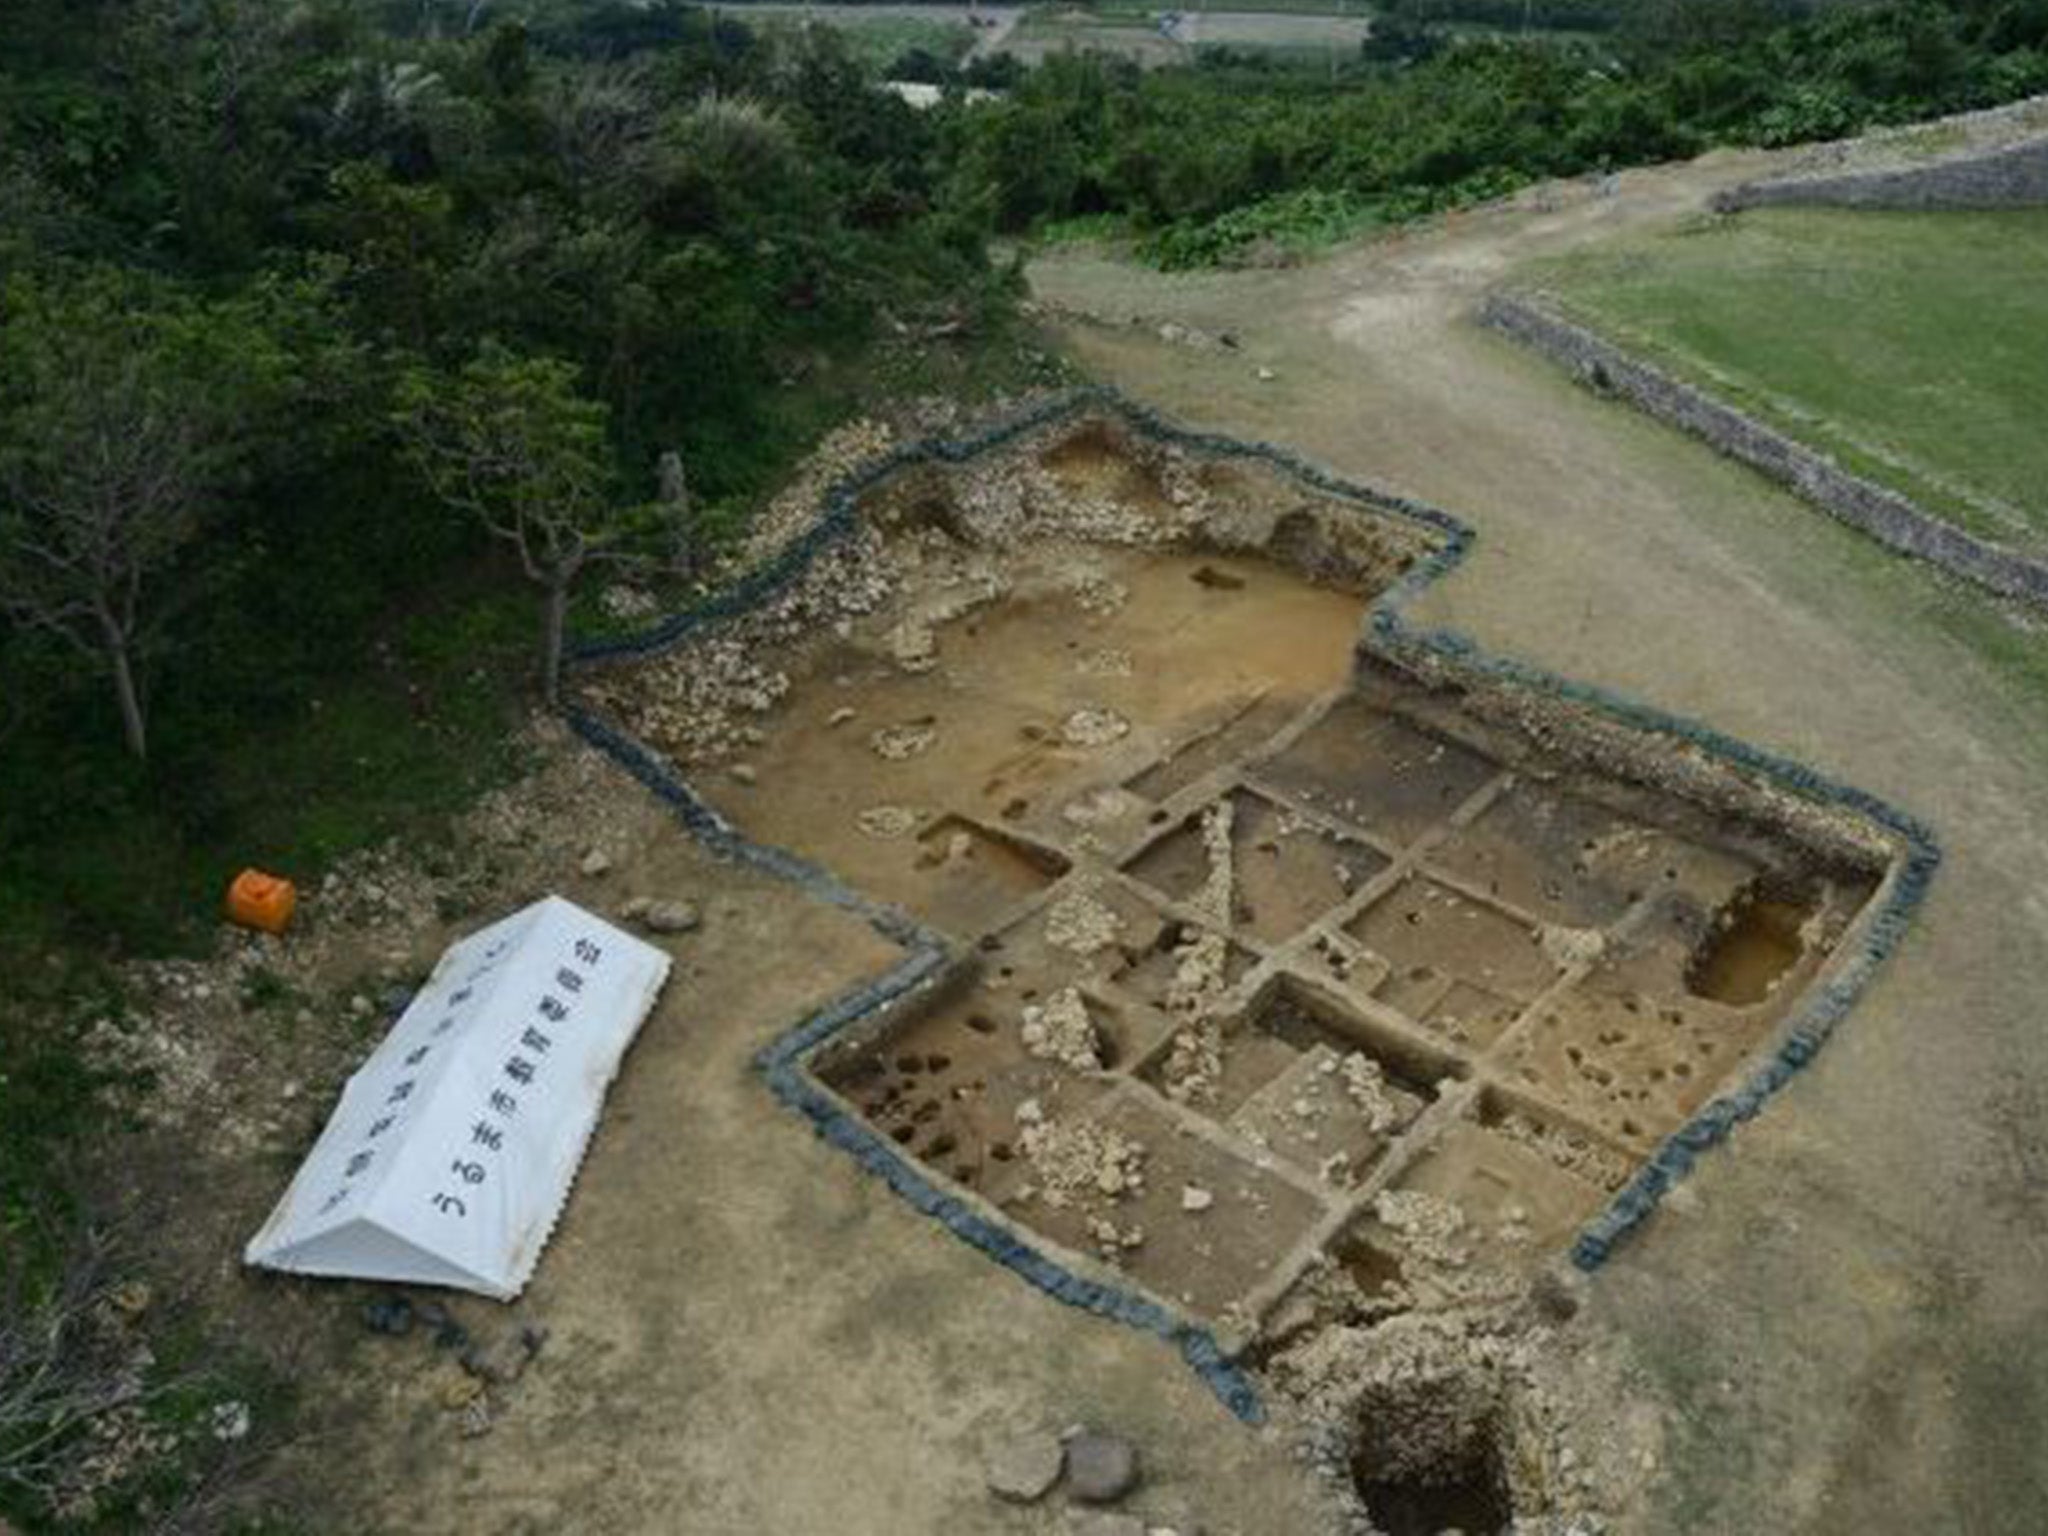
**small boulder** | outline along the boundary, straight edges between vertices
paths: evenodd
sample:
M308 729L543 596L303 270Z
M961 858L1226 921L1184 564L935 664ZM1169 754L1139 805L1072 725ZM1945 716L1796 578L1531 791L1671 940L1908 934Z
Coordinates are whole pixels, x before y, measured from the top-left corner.
M546 1332L528 1327L503 1334L491 1344L473 1343L463 1350L459 1358L463 1369L476 1378L494 1385L507 1386L517 1382L538 1351Z
M437 1379L435 1387L436 1396L444 1409L451 1412L459 1412L483 1397L485 1386L482 1380L466 1372L448 1367Z
M1210 1209L1214 1202L1214 1194L1208 1189L1192 1185L1185 1185L1181 1197L1181 1209L1188 1213L1199 1213Z
M1069 1439L1066 1446L1066 1467L1069 1491L1076 1500L1092 1504L1112 1503L1128 1494L1139 1482L1139 1466L1136 1448L1128 1441L1116 1435L1086 1429Z
M153 1293L148 1283L140 1280L129 1280L116 1285L109 1298L115 1310L130 1321L141 1317L152 1305Z
M1058 1439L1048 1434L1017 1435L996 1448L987 1462L987 1484L991 1492L1006 1502L1026 1504L1038 1501L1058 1482L1065 1465L1066 1451Z
M210 1417L210 1428L214 1439L223 1443L239 1442L247 1437L252 1425L251 1411L246 1402L234 1400L214 1405Z
M1538 1316L1547 1322L1559 1324L1570 1321L1583 1307L1588 1289L1584 1275L1561 1264L1552 1264L1544 1267L1531 1282L1529 1298Z
M701 913L696 903L686 900L653 902L640 917L641 924L647 931L657 934L680 934L692 932L701 927Z
M579 865L580 871L587 878L599 878L607 874L613 867L613 860L602 848L593 847L584 856Z
M754 786L758 781L758 771L753 765L742 762L733 764L729 767L728 772L732 780L744 786Z
M419 1305L414 1312L413 1321L429 1335L435 1347L443 1349L461 1349L469 1343L469 1334L442 1303L430 1300Z

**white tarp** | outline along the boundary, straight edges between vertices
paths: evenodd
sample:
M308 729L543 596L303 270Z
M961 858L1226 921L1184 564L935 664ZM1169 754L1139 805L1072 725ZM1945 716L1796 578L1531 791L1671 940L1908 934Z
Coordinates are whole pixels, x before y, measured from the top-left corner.
M558 1218L612 1078L668 975L669 955L552 895L452 946L386 1037L348 1083L334 1114L273 1213L245 1251L247 1263L303 1274L365 1278L454 1287L510 1301L523 1289Z

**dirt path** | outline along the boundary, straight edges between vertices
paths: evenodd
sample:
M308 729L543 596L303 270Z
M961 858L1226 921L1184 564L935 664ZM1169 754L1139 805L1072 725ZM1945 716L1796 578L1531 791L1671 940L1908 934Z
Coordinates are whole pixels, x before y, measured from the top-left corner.
M1450 508L1480 528L1478 552L1424 610L1491 645L1699 717L1884 794L1933 823L1950 855L1918 930L1812 1071L1705 1168L1598 1280L1591 1311L1641 1362L1643 1392L1673 1410L1670 1453L1633 1528L1645 1531L2038 1531L2048 1520L2048 1306L2038 1296L2048 1201L2048 1053L2033 976L2048 945L2048 674L2040 636L1687 441L1581 390L1466 319L1474 298L1529 260L1690 214L1710 190L1772 166L1760 155L1728 155L1539 194L1290 271L1167 277L1078 252L1039 262L1032 279L1086 366L1188 421L1294 445L1342 470ZM1167 323L1238 339L1237 350L1160 339Z

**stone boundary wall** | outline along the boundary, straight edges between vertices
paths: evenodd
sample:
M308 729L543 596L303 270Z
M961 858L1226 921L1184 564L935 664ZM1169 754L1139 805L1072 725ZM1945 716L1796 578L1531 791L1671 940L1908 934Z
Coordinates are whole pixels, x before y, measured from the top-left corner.
M1906 497L1841 469L1825 455L1806 447L1701 390L1681 382L1529 297L1497 294L1487 298L1479 313L1481 323L1526 345L1595 387L1617 395L1658 419L1700 438L1721 452L1747 464L1842 521L1902 553L1925 560L1999 594L2048 608L2048 563L1990 544L1927 512Z
M1717 212L1732 212L1756 206L1787 205L1910 210L1979 210L2048 205L2048 136L1994 150L1974 152L1921 165L1823 175L1804 175L1742 183L1714 194L1709 205Z

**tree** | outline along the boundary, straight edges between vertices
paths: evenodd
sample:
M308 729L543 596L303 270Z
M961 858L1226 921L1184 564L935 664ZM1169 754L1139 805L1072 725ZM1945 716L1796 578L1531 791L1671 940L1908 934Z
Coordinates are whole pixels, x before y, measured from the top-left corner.
M83 278L42 284L17 279L0 298L0 610L18 624L50 631L101 662L111 676L128 749L139 761L147 756L147 710L138 662L165 608L161 587L178 556L194 541L229 481L243 445L235 426L246 384L265 352L238 311L196 305L129 279L90 273Z
M516 549L523 571L544 590L543 682L548 704L557 703L568 601L575 580L587 564L638 562L656 513L623 506L614 497L614 467L605 406L580 394L575 366L556 358L519 356L489 343L453 377L416 369L401 383L396 419L411 461L442 501L481 520L487 530Z

